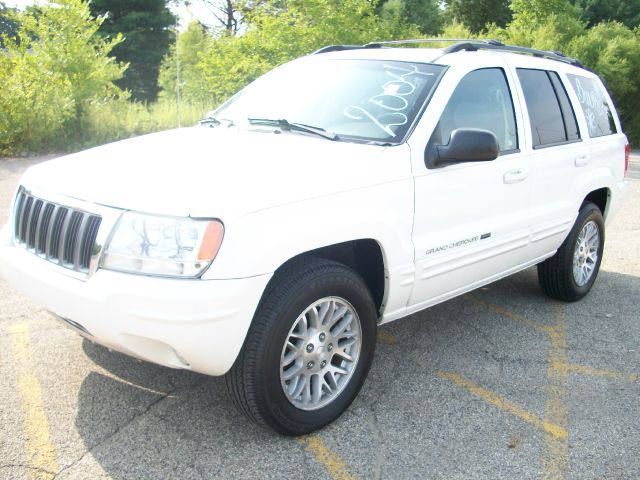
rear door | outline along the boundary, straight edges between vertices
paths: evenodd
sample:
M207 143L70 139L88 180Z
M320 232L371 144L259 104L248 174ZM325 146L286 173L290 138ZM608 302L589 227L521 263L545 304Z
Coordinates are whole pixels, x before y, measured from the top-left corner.
M542 257L555 251L563 241L576 218L580 202L585 194L584 190L590 182L591 174L591 153L587 144L583 141L574 110L567 92L567 80L564 74L551 70L516 67L515 74L519 81L526 110L525 128L532 148L530 177L531 183L531 243L529 250L531 257Z

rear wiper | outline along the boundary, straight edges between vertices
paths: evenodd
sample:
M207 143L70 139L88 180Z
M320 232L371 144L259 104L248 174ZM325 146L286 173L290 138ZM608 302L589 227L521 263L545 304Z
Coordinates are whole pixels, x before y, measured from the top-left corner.
M249 124L254 125L274 126L286 131L296 131L314 134L330 140L339 140L338 136L333 132L329 132L320 127L303 124L302 123L290 122L285 119L247 118Z
M232 119L221 118L211 115L209 115L202 119L199 123L202 125L212 125L217 126L221 125L224 121L227 125L227 127L231 127L235 125Z

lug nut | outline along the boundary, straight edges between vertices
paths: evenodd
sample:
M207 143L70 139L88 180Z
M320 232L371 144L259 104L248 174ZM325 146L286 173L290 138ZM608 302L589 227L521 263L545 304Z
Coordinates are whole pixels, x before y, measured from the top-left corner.
M323 360L320 365L321 368L324 368L326 366L327 362Z
M328 351L332 351L333 349L333 344L329 344L327 348Z
M306 348L306 351L309 353L313 352L314 348L313 344L308 344Z
M325 340L326 336L324 333L322 333L319 335L319 339L321 342Z
M307 367L308 369L312 369L314 365L314 363L315 362L311 361L307 363Z

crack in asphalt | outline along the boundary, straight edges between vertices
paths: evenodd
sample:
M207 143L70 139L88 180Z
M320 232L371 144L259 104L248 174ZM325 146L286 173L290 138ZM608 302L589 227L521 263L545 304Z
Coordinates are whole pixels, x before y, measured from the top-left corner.
M376 448L376 456L374 460L373 471L373 476L374 480L380 480L382 477L382 469L386 461L386 443L383 431L379 424L379 420L375 408L371 408L372 420L371 424L372 428L376 434L378 444L378 448Z
M14 464L0 464L0 469L11 468L21 468L38 472L49 475L53 478L57 475L55 472L39 467L31 465L19 463Z
M143 411L134 415L129 419L100 441L88 449L76 460L63 468L53 476L54 480L60 477L65 471L69 470L84 459L89 454L108 442L122 431L126 427L132 424L136 420L143 417L145 415L155 406L175 393L179 389L174 387L172 390L170 390L164 394L158 394L160 396L149 404ZM173 387L173 383L168 379L168 383Z

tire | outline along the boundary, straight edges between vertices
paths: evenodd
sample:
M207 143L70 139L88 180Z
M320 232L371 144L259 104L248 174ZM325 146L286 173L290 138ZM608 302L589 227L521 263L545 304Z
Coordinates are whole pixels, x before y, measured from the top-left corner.
M581 208L575 223L568 236L557 251L556 254L538 265L538 278L541 289L548 297L568 302L577 301L586 295L590 290L595 282L601 264L605 237L605 229L601 210L594 204L586 201ZM588 244L583 244L586 238ZM580 251L581 246L584 250Z
M372 361L376 342L377 314L372 297L362 278L354 271L343 264L313 257L304 257L279 270L269 284L257 310L243 347L231 370L226 375L227 388L236 406L252 420L285 435L297 436L312 432L335 420L353 401L365 380Z

